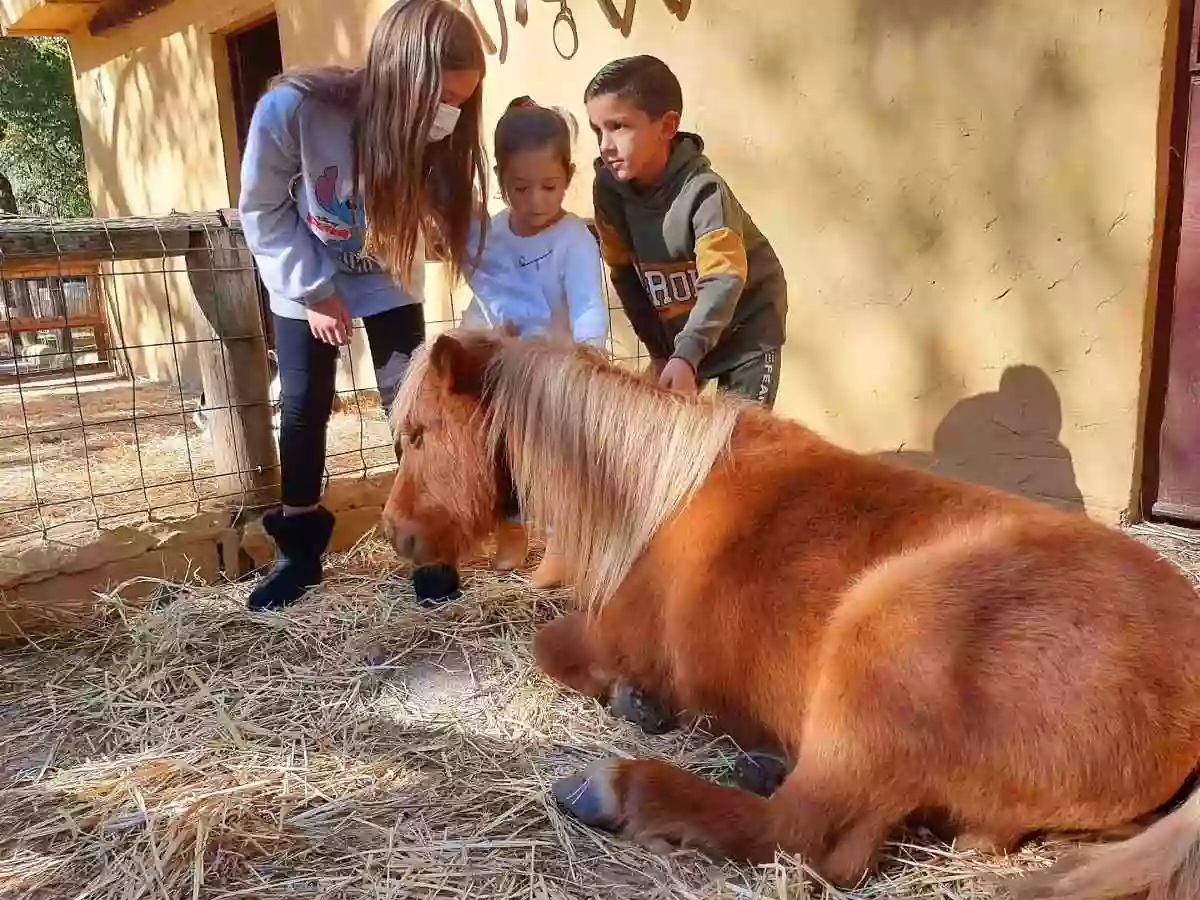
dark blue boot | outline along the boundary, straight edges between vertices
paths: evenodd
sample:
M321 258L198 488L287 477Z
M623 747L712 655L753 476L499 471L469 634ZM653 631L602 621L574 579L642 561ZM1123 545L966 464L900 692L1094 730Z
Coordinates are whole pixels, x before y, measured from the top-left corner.
M327 509L320 507L312 511L292 516L284 516L281 509L273 509L262 517L263 528L276 542L276 563L251 594L246 607L253 611L283 608L296 602L312 587L319 583L322 577L321 557L328 545L334 528L335 518Z

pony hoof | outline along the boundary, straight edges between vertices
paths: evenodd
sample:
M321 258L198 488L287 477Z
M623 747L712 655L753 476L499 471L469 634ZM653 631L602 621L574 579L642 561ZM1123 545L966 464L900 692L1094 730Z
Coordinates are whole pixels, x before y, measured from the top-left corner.
M667 733L674 728L674 716L662 705L651 699L625 680L619 680L616 685L610 699L609 706L614 713L639 727L648 734L655 735Z
M738 755L733 772L733 780L739 788L764 797L769 797L775 793L789 774L789 767L786 759L771 753L756 751Z
M617 799L612 785L616 771L616 760L600 760L590 765L579 774L558 780L552 787L552 792L557 803L562 809L586 825L609 831L616 831L620 825Z
M412 573L412 582L415 594L419 604L424 607L433 607L459 596L460 592L459 576L456 568L445 563L415 568Z

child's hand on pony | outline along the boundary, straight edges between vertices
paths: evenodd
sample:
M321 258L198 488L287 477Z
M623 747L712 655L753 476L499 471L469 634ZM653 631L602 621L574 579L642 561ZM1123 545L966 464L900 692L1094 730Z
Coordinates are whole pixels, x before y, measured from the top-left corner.
M687 396L695 396L698 390L695 369L685 360L674 356L662 366L659 375L659 384L668 389Z

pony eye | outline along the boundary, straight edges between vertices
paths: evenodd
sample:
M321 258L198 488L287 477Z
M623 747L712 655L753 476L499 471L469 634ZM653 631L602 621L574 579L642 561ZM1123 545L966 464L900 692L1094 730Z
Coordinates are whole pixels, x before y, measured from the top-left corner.
M420 428L413 428L408 433L408 443L414 448L419 448L423 439L424 429Z

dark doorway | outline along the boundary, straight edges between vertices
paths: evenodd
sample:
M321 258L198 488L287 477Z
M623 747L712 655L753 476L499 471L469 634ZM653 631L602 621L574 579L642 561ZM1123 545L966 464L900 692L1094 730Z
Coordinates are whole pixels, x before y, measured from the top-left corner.
M266 90L271 80L284 70L279 35L278 20L273 16L263 22L226 36L233 98L233 108L237 133L237 156L239 166L244 153L246 137L256 103ZM274 347L274 338L267 290L259 279L259 303L268 345Z
M266 90L270 80L283 71L282 55L279 38L278 19L272 17L262 23L228 36L227 41L230 71L234 98L234 110L237 130L239 159L244 149L245 139L256 102Z

